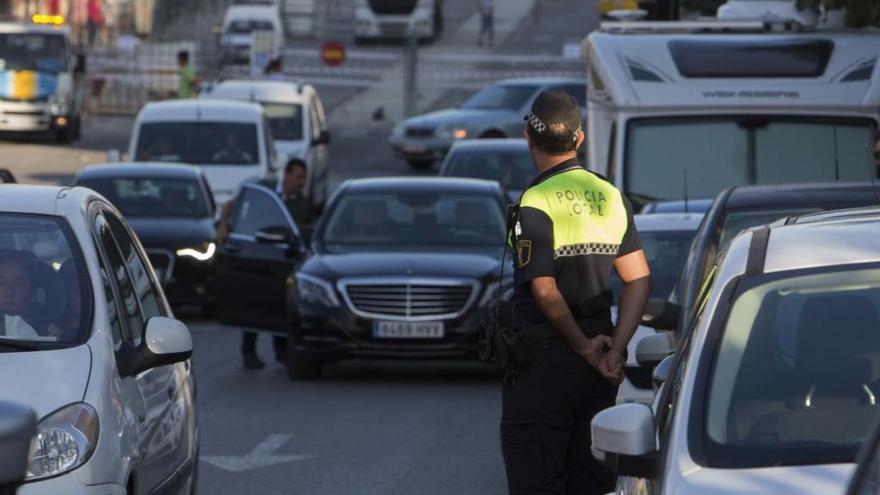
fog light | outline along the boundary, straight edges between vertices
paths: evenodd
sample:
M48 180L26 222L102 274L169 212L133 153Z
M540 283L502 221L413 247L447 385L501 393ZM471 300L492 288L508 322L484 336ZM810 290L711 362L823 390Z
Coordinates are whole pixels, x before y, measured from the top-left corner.
M467 137L467 130L465 129L454 129L453 134L454 138L459 139L463 139Z
M66 127L68 124L68 120L66 117L60 116L62 117L56 117L55 120L55 125L58 127Z

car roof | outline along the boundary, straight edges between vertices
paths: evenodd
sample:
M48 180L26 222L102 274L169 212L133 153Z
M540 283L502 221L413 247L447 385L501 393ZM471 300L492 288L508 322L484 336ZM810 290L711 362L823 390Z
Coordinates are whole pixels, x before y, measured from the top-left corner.
M141 122L177 121L226 122L246 122L250 123L262 121L263 116L261 107L257 103L219 99L179 99L147 103L141 110L138 117Z
M265 80L225 80L212 87L209 91L201 96L205 99L225 98L257 102L304 103L306 98L302 91L306 87L303 83L291 81Z
M92 165L85 167L77 174L77 179L91 179L125 177L148 177L171 178L184 178L199 179L202 174L199 168L191 165L156 162L124 162Z
M669 231L691 231L695 232L698 228L704 216L702 212L697 213L659 213L634 215L634 220L639 231L646 232Z
M65 211L64 204L68 202L79 203L84 203L91 197L101 197L94 192L85 188L75 188L55 186L9 184L0 186L0 212L63 216Z
M361 193L368 192L390 192L394 191L415 192L459 192L500 194L502 188L497 182L479 179L444 177L382 177L378 178L354 179L347 180L339 187L347 192Z
M234 4L227 8L224 18L226 21L244 19L267 20L277 18L278 14L277 6L273 5L259 4Z
M503 151L511 150L512 151L528 151L528 142L524 139L510 139L492 138L490 139L473 139L458 141L454 143L452 150L459 152L468 152Z
M502 79L495 82L494 84L501 85L539 85L541 86L555 84L573 84L586 85L584 78L564 77L529 77L527 78L516 78Z
M875 198L875 191L873 186L869 183L836 182L832 183L750 186L740 186L732 189L724 206L725 210L738 209L753 209L763 207L779 207L809 205L850 205L854 206L870 204Z
M798 269L880 262L880 215L874 214L860 217L856 216L844 217L823 222L777 225L771 228L764 264L764 272L775 272Z
M684 200L657 201L649 203L644 208L649 210L645 213L679 213L690 212L705 213L710 207L712 203L713 199L688 199L686 203Z

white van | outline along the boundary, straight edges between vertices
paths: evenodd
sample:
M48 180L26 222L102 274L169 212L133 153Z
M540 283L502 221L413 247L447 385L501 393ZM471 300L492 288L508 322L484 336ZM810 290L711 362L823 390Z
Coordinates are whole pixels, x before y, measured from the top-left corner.
M183 163L199 166L207 178L216 202L220 205L231 199L240 183L252 179L269 179L276 177L280 164L286 162L286 156L277 154L271 140L271 134L261 107L254 103L231 101L186 99L150 103L144 106L137 116L129 145L128 156L130 161L170 162Z
M588 72L588 127L589 167L608 177L637 204L685 198L711 198L726 187L748 184L869 180L877 174L872 155L880 114L880 67L877 63L880 31L778 31L778 24L757 21L705 22L608 22L585 39L584 48Z
M273 52L279 54L284 45L284 31L279 8L275 5L239 5L230 5L226 11L222 24L222 35L220 45L222 61L230 63L247 63L250 59L254 32L269 31L273 32Z
M354 19L355 43L361 43L368 40L387 38L394 38L399 39L414 36L421 40L433 40L439 36L443 28L443 15L442 0L354 0Z
M257 102L261 104L272 133L276 150L290 158L299 158L306 162L308 174L304 193L311 201L316 210L323 208L327 198L329 170L328 165L328 145L330 137L323 106L320 98L314 87L306 83L275 80L228 80L215 85L201 96L206 99L231 99Z

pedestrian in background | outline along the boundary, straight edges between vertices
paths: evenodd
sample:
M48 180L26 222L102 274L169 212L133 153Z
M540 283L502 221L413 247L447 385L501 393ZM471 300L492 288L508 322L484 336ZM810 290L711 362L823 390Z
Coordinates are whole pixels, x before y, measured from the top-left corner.
M177 61L179 69L179 79L178 98L190 98L195 96L198 81L195 69L190 62L190 56L189 52L184 50L177 53Z
M479 0L479 10L481 21L478 43L479 46L483 46L485 40L489 47L494 46L494 22L495 4L494 0Z
M572 96L558 90L540 93L527 117L525 136L539 175L523 193L509 221L515 263L512 329L500 334L509 358L504 379L501 440L510 494L603 494L613 490L613 474L591 456L590 422L596 413L613 405L623 376L624 352L640 322L651 290L650 270L633 219L632 207L627 198L606 179L583 168L577 161L577 151L584 139L580 106ZM611 318L612 295L609 280L613 267L623 282L616 327Z
M294 158L287 163L282 177L278 180L268 179L260 181L259 184L277 193L306 239L315 220L315 215L309 200L303 193L307 175L307 165L302 159ZM256 352L257 333L253 332L243 332L241 349L243 360L243 364L246 369L261 369L265 367L265 363L259 358ZM217 236L219 245L227 238L231 230L230 220L235 209L236 199L234 198L224 205L221 214L221 218L217 227ZM280 363L286 363L287 340L285 337L274 335L273 344L276 360Z
M264 69L264 76L270 79L283 80L285 76L283 72L282 57L279 55L272 57Z

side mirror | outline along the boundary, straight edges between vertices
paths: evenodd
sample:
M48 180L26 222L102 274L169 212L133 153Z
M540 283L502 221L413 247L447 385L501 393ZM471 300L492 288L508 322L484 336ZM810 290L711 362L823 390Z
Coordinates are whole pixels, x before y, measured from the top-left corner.
M596 414L591 424L593 454L598 460L607 462L616 456L617 472L618 476L627 476L647 478L655 471L657 449L652 410L646 405L637 403L625 403L606 409Z
M642 324L649 327L659 330L673 331L677 329L680 316L681 308L678 304L673 303L663 299L650 299L642 319Z
M289 243L292 237L293 237L289 230L286 226L271 226L258 230L254 235L256 240L261 243L275 244L284 243Z
M76 55L76 58L74 68L74 74L80 76L86 73L87 67L87 56L82 53Z
M671 371L674 360L674 354L667 357L656 366L652 375L652 379L655 389L659 389L667 380Z
M0 493L14 493L14 489L25 477L29 461L31 444L36 432L36 417L33 411L25 406L10 402L0 402Z
M106 159L107 163L117 163L121 161L121 154L120 150L116 149L112 149L107 152Z
M328 130L322 130L317 138L313 139L312 144L315 145L324 145L330 143L330 134Z
M143 344L136 349L127 351L128 356L121 361L126 363L125 369L121 370L124 375L133 376L150 369L185 361L191 357L193 345L191 335L186 325L176 319L156 316L149 319L146 326Z
M291 157L286 153L282 152L277 152L274 161L270 163L270 169L275 172L279 171L284 169Z
M643 337L636 345L636 360L639 365L643 367L651 368L655 367L668 356L674 352L674 348L671 335L666 332L660 332L653 335Z

